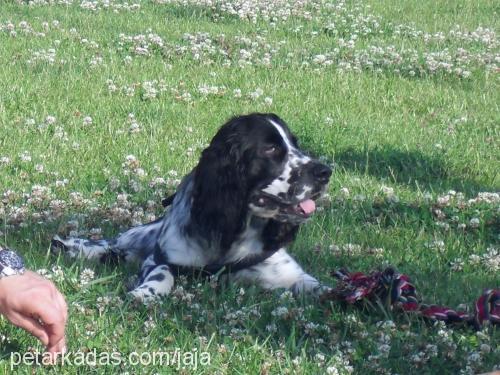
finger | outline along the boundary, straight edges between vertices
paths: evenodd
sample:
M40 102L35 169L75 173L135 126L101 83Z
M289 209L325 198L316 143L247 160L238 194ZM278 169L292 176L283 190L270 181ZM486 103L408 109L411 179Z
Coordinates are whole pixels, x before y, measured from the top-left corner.
M57 307L52 304L42 303L44 304L37 304L36 309L33 313L33 315L38 316L43 323L42 326L48 336L48 342L47 346L51 347L60 341L64 337L65 323L65 319L63 313Z
M47 333L44 328L34 318L26 317L18 313L13 312L10 317L10 321L15 325L25 330L34 336L42 342L45 347L49 344L49 337Z
M67 351L66 339L64 336L63 339L57 344L56 345L57 350L62 353L66 353Z
M48 335L49 339L49 342L48 347L57 345L61 340L64 340L65 334L65 326L63 322L58 322L56 323L51 325L47 325L45 330Z
M52 301L55 302L56 307L59 308L60 311L64 319L64 322L66 322L68 317L68 309L67 304L63 296L54 284L50 282L48 282L51 296L52 297Z
M64 353L67 351L65 338L64 338L59 341L59 342L52 346L47 347L47 352L48 352L52 354L59 354Z
M68 319L68 307L66 302L64 298L61 293L57 292L56 294L56 298L55 298L63 315L64 322L66 323Z

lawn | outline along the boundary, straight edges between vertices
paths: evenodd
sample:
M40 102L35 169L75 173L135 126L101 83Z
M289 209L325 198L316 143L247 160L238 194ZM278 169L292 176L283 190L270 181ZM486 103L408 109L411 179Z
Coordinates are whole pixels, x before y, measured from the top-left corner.
M127 285L138 267L72 261L51 254L48 247L53 234L104 237L114 236L128 227L153 220L162 214L161 201L197 163L200 153L219 127L233 115L254 112L274 112L287 121L305 150L335 166L328 193L317 213L301 230L290 251L306 270L327 284L336 285L330 272L341 267L366 272L390 265L411 276L423 301L455 307L464 304L470 308L485 288L500 288L500 177L499 173L500 93L499 2L492 0L355 0L351 1L307 0L250 1L210 0L47 0L23 1L3 0L0 11L0 244L18 250L31 268L51 278L65 294L71 311L67 332L73 363L52 367L14 366L17 373L114 373L285 374L472 374L500 369L499 327L485 326L480 332L464 326L445 326L378 307L323 304L308 296L293 296L282 290L264 291L254 286L228 285L215 281L178 279L173 294L157 305L145 307L126 298ZM42 347L30 336L0 319L0 373L10 373L12 352L42 351ZM97 364L74 363L78 355L97 353ZM177 363L160 364L152 353L168 353ZM106 364L105 353L119 353L122 360ZM129 353L142 355L143 365L134 364Z

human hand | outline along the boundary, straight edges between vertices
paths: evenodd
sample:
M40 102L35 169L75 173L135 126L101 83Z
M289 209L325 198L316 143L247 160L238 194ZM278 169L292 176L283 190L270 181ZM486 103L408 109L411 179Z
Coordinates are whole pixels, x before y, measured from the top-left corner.
M4 315L11 323L24 329L39 339L46 347L47 352L53 356L66 351L65 334L65 327L68 315L65 299L56 288L52 282L33 272L27 271L22 275L14 275L0 279L0 314Z

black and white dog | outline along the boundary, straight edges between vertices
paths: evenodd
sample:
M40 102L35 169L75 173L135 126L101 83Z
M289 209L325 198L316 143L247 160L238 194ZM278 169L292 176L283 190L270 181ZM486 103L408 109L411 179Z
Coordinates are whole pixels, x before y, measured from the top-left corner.
M323 194L332 172L329 167L303 153L299 148L296 139L285 122L276 115L255 113L230 119L217 133L207 148L203 151L198 165L184 178L174 196L164 204L169 206L162 218L148 224L132 228L114 239L97 241L73 238L63 239L56 235L52 242L52 250L64 252L73 258L79 256L90 259L101 259L115 255L128 261L135 260L143 261L137 285L130 293L144 302L169 294L174 284L174 276L184 272L227 273L231 280L254 282L267 289L288 288L295 292L321 292L324 287L313 277L305 272L286 251L285 247L294 239L299 225L307 220L316 209L315 200Z

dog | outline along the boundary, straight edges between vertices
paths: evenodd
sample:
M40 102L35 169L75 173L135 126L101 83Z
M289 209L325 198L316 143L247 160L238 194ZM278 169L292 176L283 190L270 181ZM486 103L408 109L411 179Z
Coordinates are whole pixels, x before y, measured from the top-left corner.
M219 129L207 148L203 150L198 165L183 178L174 195L163 202L166 207L165 215L156 221L132 228L113 239L94 240L54 237L50 246L54 252L63 252L69 256L103 260L113 256L127 261L141 261L142 265L136 285L130 292L135 298L146 303L169 294L174 284L174 276L186 273L227 274L230 280L255 283L267 289L286 288L296 293L309 292L319 294L326 289L317 279L305 272L285 249L295 238L299 225L308 220L316 209L315 201L324 194L332 172L330 167L304 153L299 147L296 139L285 122L275 114L254 113L232 118Z

